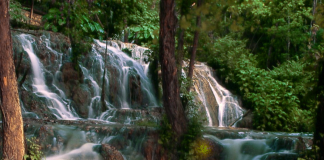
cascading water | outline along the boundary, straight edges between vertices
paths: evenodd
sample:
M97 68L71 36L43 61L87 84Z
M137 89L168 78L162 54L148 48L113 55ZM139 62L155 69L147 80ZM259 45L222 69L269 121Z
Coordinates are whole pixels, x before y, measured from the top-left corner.
M70 52L67 45L63 50L57 48L50 34L39 37L23 34L14 37L14 41L20 44L23 49L27 54L23 63L31 62L32 75L28 75L26 80L21 89L20 93L24 122L31 125L26 125L26 137L36 136L40 139L43 151L46 155L46 159L103 159L103 144L108 144L115 147L122 155L123 159L156 159L160 153L156 128L147 126L141 127L138 122L152 122L156 125L161 116L161 112L148 75L148 67L146 49L135 45L112 41L108 41L108 51L105 64L105 55L106 43L95 40L91 51L80 58L79 69L80 75L70 63ZM240 108L235 97L215 80L212 70L202 63L195 65L193 81L193 91L197 92L196 100L202 103L201 109L205 111L209 127L204 128L204 138L208 139L210 143L218 144L220 157L212 157L216 159L228 160L235 159L263 159L276 156L288 158L296 158L297 152L310 147L312 135L302 134L283 134L251 131L247 130L226 130L226 128L215 128L214 126L226 127L230 125L243 115L244 110ZM43 102L54 116L47 119L47 113L37 115L31 111L34 104L38 107ZM124 48L131 48L133 59L121 51ZM75 121L65 121L56 119L78 119ZM101 96L104 88L105 96ZM19 73L21 78L23 73ZM37 118L37 120L27 118Z
M204 107L206 112L206 116L208 119L208 126L214 126L225 127L229 125L234 122L242 116L244 111L239 105L236 99L230 92L220 85L218 83L214 77L213 73L210 68L203 63L199 64L195 64L193 79L193 83L194 85L193 89L197 94L197 100L201 102Z
M108 63L113 66L116 67L121 68L120 72L119 70L119 76L120 74L119 80L121 80L122 94L121 98L123 102L121 103L123 104L122 108L128 108L131 106L129 95L130 97L129 88L129 83L130 75L138 75L140 80L140 83L142 87L141 89L146 98L148 98L146 102L148 107L149 106L158 106L156 98L153 92L153 88L152 85L145 72L145 68L143 65L147 66L146 65L142 58L139 59L140 63L139 63L131 58L119 49L118 45L117 43L112 41L112 46L115 46L116 48L109 46L107 47L108 49L108 56L114 57L112 58L108 58ZM101 48L101 52L105 52L104 51L106 47L106 44L97 40L95 41ZM135 51L135 53L142 53L139 51Z
M76 114L72 112L72 110L64 104L63 99L55 93L51 92L45 83L43 73L45 69L44 68L40 62L38 58L34 53L32 45L33 39L30 35L22 34L18 36L20 40L23 48L28 54L31 62L33 74L33 87L34 93L47 98L48 100L48 106L52 111L55 116L60 119L76 119L78 118Z

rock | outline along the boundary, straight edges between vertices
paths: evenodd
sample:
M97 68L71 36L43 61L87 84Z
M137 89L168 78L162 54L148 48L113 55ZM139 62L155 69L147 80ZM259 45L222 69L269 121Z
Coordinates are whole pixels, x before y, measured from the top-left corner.
M88 107L90 103L91 99L90 98L90 93L86 85L81 85L81 84L77 86L75 86L72 90L72 99L75 105L76 106L74 106L78 113L81 117L86 118L88 117L89 108Z
M52 119L56 119L56 118L51 111L46 105L46 98L42 97L40 97L36 95L30 91L27 91L23 89L22 89L19 91L22 104L25 108L26 112L34 112L29 114L23 112L23 116L26 117L37 118Z
M74 64L70 62L71 63L67 63L63 64L62 69L62 79L64 83L75 83L75 84L83 81L83 75L81 71L76 71L74 68Z
M218 142L208 138L202 138L204 139L199 139L196 143L195 148L195 152L200 159L209 160L218 160L223 159L222 154L224 150L224 147ZM207 147L208 149L203 152L201 151L203 147ZM200 153L199 151L200 149Z
M53 81L54 76L53 78L53 76L54 75L49 72L45 72L44 75L46 85L49 85L47 86L52 85Z
M102 144L101 151L100 153L104 160L124 160L124 159L121 153L112 146L111 146L107 144Z
M89 88L90 87L85 84L83 84L83 76L82 71L76 71L74 68L74 64L72 63L65 63L62 67L62 71L60 80L63 82L63 85L65 89L65 93L67 97L68 98L73 99L72 104L78 113L82 118L88 118L88 114L89 110L88 107L90 103L91 99L91 91L90 93Z
M129 80L129 85L131 101L132 108L138 108L143 107L142 102L142 98L141 83L140 76L136 75L130 75Z
M239 128L246 128L253 129L253 123L252 119L253 121L253 116L252 112L250 113L243 118L241 119L243 120L241 120L236 123L236 127Z

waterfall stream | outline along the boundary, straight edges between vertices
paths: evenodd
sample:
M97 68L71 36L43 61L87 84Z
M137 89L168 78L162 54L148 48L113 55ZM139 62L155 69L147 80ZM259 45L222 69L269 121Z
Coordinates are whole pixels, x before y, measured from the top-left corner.
M243 115L244 111L240 106L237 100L234 95L233 95L226 89L219 84L215 78L212 71L208 66L203 63L195 64L193 79L193 83L194 85L193 89L197 94L196 100L203 105L206 112L206 116L208 119L208 125L211 126L227 127L238 119Z
M65 106L62 98L55 93L51 92L45 83L43 73L45 69L44 68L38 58L34 53L32 45L33 40L34 41L32 37L28 35L23 34L19 36L19 38L24 49L28 54L31 62L33 74L33 87L34 93L47 98L48 100L48 106L52 111L55 116L60 119L68 119L72 120L78 118L73 111L66 106Z
M20 90L21 105L25 122L32 125L26 125L26 137L36 136L40 139L43 151L49 160L80 159L89 159L100 160L104 159L102 154L105 143L114 146L122 155L123 159L135 160L154 159L162 154L159 147L156 127L162 117L162 109L159 103L149 75L148 49L137 45L108 40L107 53L106 55L106 42L97 40L91 45L91 51L81 56L77 65L71 63L71 50L68 45L62 44L63 39L57 39L50 33L45 33L39 37L26 34L18 34L13 37L15 54L22 54L22 67L31 68L31 72L27 76L26 80ZM264 159L268 157L279 156L291 159L296 157L299 150L310 148L312 134L295 134L256 132L244 129L236 129L230 130L226 128L241 117L245 111L240 105L237 98L217 82L213 70L203 63L197 62L194 71L192 92L196 92L195 101L200 104L200 111L206 115L207 121L204 131L204 138L213 143L219 150L220 154L211 158L224 160L241 159ZM122 51L123 48L129 48L132 53L131 57ZM22 69L18 74L19 78L25 73ZM101 95L104 89L105 96Z

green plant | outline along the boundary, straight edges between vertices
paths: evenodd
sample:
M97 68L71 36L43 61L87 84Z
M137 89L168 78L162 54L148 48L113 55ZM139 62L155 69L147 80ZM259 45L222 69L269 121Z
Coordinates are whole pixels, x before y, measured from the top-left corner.
M281 131L312 131L316 103L317 103L316 99L311 97L317 82L314 70L307 69L312 66L312 63L303 59L289 60L277 67L275 67L271 70L266 70L258 67L258 56L252 54L246 49L245 44L246 41L238 40L230 35L217 40L214 45L216 49L213 53L209 55L209 64L213 66L217 71L226 84L230 84L232 90L243 97L243 102L247 108L252 109L254 114L253 121L255 128L260 130Z
M41 160L44 156L43 152L41 150L41 146L37 143L39 143L39 140L37 138L33 137L29 138L31 139L27 139L27 154L24 155L24 160Z
M122 51L128 55L130 57L132 57L132 51L131 50L127 48L123 48Z
M23 7L20 3L14 0L10 0L9 7L10 16L10 20L13 20L19 22L27 22L29 19L30 18L26 17L24 13L27 8Z

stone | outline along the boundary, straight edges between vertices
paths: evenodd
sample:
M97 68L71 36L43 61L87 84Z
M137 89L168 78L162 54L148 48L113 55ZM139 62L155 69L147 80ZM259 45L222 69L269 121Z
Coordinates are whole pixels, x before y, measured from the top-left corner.
M124 160L124 159L121 153L112 146L111 146L108 144L102 144L101 147L101 151L100 153L104 160Z

